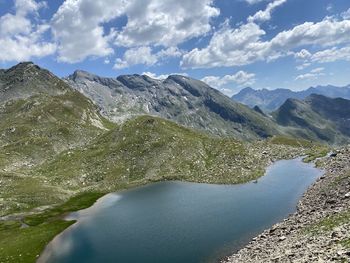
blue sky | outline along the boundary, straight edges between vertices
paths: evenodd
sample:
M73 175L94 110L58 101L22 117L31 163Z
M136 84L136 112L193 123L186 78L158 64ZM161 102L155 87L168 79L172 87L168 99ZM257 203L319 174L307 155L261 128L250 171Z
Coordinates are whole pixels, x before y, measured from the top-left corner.
M31 60L43 67L47 68L59 76L67 76L77 69L81 69L104 76L117 76L123 74L145 73L156 78L165 78L168 74L177 73L185 74L204 81L228 95L232 95L243 87L250 86L254 88L289 88L295 90L300 90L311 86L331 84L341 86L350 84L350 0L200 0L64 0L43 1L35 0L0 0L0 60L1 68L7 68L21 61Z

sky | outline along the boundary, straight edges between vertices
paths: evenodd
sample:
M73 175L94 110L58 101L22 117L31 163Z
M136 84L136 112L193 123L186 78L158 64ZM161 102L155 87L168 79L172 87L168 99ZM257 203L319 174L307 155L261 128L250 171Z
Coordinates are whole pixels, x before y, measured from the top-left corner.
M67 76L77 69L85 70L103 76L114 77L124 74L145 74L158 79L166 78L170 74L181 74L202 80L229 96L248 86L257 89L288 88L294 90L300 90L319 85L329 85L344 86L350 84L350 0L138 0L0 0L0 68L8 68L22 61L32 61L61 77Z

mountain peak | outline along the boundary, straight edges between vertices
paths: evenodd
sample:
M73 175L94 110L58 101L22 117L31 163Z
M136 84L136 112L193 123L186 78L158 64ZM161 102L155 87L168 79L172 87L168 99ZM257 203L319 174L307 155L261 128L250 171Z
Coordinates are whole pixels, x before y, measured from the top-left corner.
M0 91L2 91L2 95L0 98L0 102L4 102L8 100L15 99L31 97L31 96L42 93L54 95L57 94L61 94L67 91L70 87L65 84L64 82L49 71L41 68L37 65L32 62L22 62L8 69L1 72L0 77Z
M34 64L35 63L28 61L30 62L21 62L16 65L12 66L12 67L4 71L8 73L13 72L18 72L30 69L33 69L40 70L40 68L39 66Z
M77 79L86 79L93 80L96 75L93 74L83 70L75 70L73 74L68 76L67 78L72 80L75 81Z

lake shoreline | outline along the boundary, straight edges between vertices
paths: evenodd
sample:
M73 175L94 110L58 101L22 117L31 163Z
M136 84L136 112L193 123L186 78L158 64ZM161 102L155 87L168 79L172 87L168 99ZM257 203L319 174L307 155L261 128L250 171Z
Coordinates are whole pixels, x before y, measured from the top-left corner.
M177 200L176 196L182 196L182 203L175 202L176 206L166 213L168 218L178 218L179 214L187 215L191 218L196 215L201 215L201 223L197 225L198 220L189 221L187 225L191 227L192 223L201 229L208 229L206 234L186 230L182 233L189 233L187 239L182 240L186 245L186 240L197 240L196 244L211 244L210 238L206 241L202 236L211 236L213 240L222 240L213 242L211 253L218 253L214 260L217 260L229 251L231 244L238 248L249 242L249 239L295 211L297 202L308 186L323 174L319 169L314 168L312 164L304 164L301 157L288 160L280 160L267 167L265 175L257 183L253 180L247 183L235 185L220 185L216 184L185 182L181 181L161 182L135 188L128 191L120 191L105 195L87 209L72 213L65 219L70 220L77 220L78 224L74 224L73 228L55 237L52 243L44 250L38 262L45 262L59 251L62 243L80 244L79 236L91 235L95 232L94 228L102 222L92 221L95 214L97 219L103 214L108 217L109 213L111 217L115 213L120 216L109 220L114 223L118 220L120 227L114 226L118 234L112 235L110 242L104 241L109 234L101 234L100 238L94 235L95 244L111 243L119 244L123 243L128 244L128 239L120 239L116 236L123 235L121 229L144 229L143 224L150 224L142 221L134 224L120 222L124 210L118 210L118 206L128 210L132 209L137 214L146 208L147 204L135 202L131 196L138 196L142 193L147 194L139 200L147 200L160 191L161 196L156 195L155 200L149 199L151 212L157 205L157 199L162 198L161 207L156 211L162 211L165 200ZM171 224L172 227L164 227L160 229L144 230L133 238L142 244L142 232L159 233L167 229L177 228L184 225L176 221ZM179 259L183 260L187 259L191 262L198 262L199 258L195 259L187 252L176 245L178 249L177 256L181 255ZM87 229L85 224L87 217L91 229L89 232L78 234L80 229ZM95 248L96 254L101 255L114 255L109 252L102 249ZM65 259L76 258L76 253L83 255L82 249L67 255ZM177 236L170 231L167 235L154 239L155 243L170 236ZM52 262L66 262L64 258L54 256ZM157 253L147 260L154 257L163 261L167 259ZM209 256L207 247L201 255L202 259ZM122 245L121 251L127 251L133 247L130 243L125 249ZM168 250L174 246L173 241L167 241ZM220 226L214 233L209 230L216 226ZM160 220L156 225L161 225L168 220ZM236 219L236 211L240 211L241 216ZM252 219L260 215L259 223ZM216 217L222 218L222 223L218 224ZM174 201L170 201L166 207L171 207ZM117 206L112 210L108 207L112 204ZM128 202L127 195L131 197L132 203ZM256 209L249 208L253 205L259 205ZM185 211L179 210L175 207L183 207ZM217 202L222 203L219 209L217 206ZM110 230L113 228L101 223ZM294 173L301 174L295 178ZM133 262L139 261L134 259L129 259ZM112 201L118 199L118 204ZM204 199L207 195L211 199ZM191 247L191 243L184 246ZM143 218L139 215L134 218ZM198 250L195 245L192 249ZM120 260L125 261L127 256ZM177 211L174 215L171 211ZM252 190L255 194L251 196ZM119 196L117 199L113 195ZM184 208L189 207L189 211ZM218 237L216 233L221 233ZM119 202L120 197L123 201ZM202 205L205 209L201 210Z
M221 260L222 263L255 262L328 262L333 261L348 262L350 259L350 194L349 190L350 180L350 146L348 146L336 151L336 156L324 158L318 161L318 165L325 169L325 174L314 183L307 191L299 202L297 208L297 212L291 215L283 221L266 230L256 237L252 239L250 243L232 255Z
M92 188L86 192L82 192L78 193L62 204L54 206L39 207L30 211L7 215L0 217L0 228L3 241L0 245L6 253L1 256L0 259L9 260L9 262L16 262L21 259L20 255L26 255L28 262L35 262L46 246L53 238L61 233L71 225L62 219L65 214L89 207L94 204L99 197L92 197L96 193ZM276 145L262 142L246 149L253 151L248 154L258 156L258 161L257 165L266 168L275 162L284 159L293 159L304 155L317 156L319 151L317 147L316 148L300 147L300 145L285 146L278 141ZM162 181L179 180L179 178L169 178L163 177L156 180L143 180L133 182L129 185L111 190L103 190L103 195L112 192L125 190L152 183ZM187 178L180 181L193 182L208 183L207 180ZM28 218L38 217L39 221L32 225L28 224ZM256 174L254 178L245 181L253 181L260 178L263 174ZM20 229L21 221L30 226L24 229ZM30 236L33 241L28 244L26 236ZM88 201L79 199L85 195L89 199ZM224 183L220 181L220 184L231 184L230 182ZM41 236L42 231L47 234ZM11 237L17 236L21 239Z

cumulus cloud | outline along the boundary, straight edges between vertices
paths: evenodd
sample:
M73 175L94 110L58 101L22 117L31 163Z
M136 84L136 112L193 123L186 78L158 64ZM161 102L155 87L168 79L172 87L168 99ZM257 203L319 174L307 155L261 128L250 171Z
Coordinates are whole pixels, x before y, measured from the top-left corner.
M211 30L210 19L219 15L219 10L213 6L213 0L196 0L192 1L182 0L175 1L169 0L152 0L142 1L112 0L65 0L52 19L52 31L56 41L58 42L58 60L72 63L81 61L91 56L103 57L114 53L115 46L123 46L131 49L129 53L123 56L130 57L130 53L135 53L136 48L141 47L140 52L145 50L145 46L162 46L168 48L173 47L191 38L201 36L207 33ZM105 29L105 24L120 16L126 16L127 20L126 25L119 30L113 28L107 33ZM143 60L149 64L153 61L152 55ZM119 64L127 65L123 59Z
M226 86L231 85L235 85L233 86L238 87L249 86L255 83L255 75L254 73L250 73L243 71L238 71L238 72L232 75L226 75L222 77L216 76L207 76L203 78L202 77L202 81L206 83L210 86L215 88L230 96L233 95L234 91L233 87L229 88Z
M295 57L301 58L302 64L297 66L297 70L301 70L309 66L314 63L328 63L338 61L350 61L350 47L348 44L347 46L341 47L342 48L336 47L329 48L327 49L321 50L312 54L308 51L302 51L295 54ZM306 54L308 55L300 55L300 53Z
M132 47L136 46L153 44L167 47L176 45L183 42L188 39L200 36L207 33L211 30L210 20L219 15L220 11L213 6L213 0L179 0L175 1L171 0L149 0L142 3L141 5L139 1L131 1L125 11L128 21L124 28L118 34L116 41L117 45Z
M104 24L121 15L124 11L126 4L126 0L66 0L59 8L52 20L52 31L55 38L58 43L58 57L59 61L72 63L81 61L90 56L102 57L112 54L113 50L110 43L114 40L115 33L112 29L111 32L105 32L103 25Z
M259 26L254 23L249 23L241 26L239 28L233 29L226 25L214 34L210 41L209 45L205 48L201 49L196 48L184 55L181 64L183 68L205 68L225 66L239 66L249 64L261 58L263 54L260 53L265 50L267 45L260 41L261 36L265 35L265 31L260 28Z
M311 57L311 53L307 50L305 49L300 50L302 51L297 52L294 54L295 58L300 59L306 59Z
M46 2L37 2L33 0L15 0L15 14L7 13L0 17L0 61L17 61L28 60L34 57L41 57L49 55L55 52L57 46L53 43L47 42L43 40L43 34L50 29L48 25L37 23L35 23L28 18L31 15L36 15L40 8L46 7Z
M274 10L275 9L286 2L288 1L286 0L275 0L267 5L267 7L265 10L261 10L256 13L252 16L249 16L248 19L249 22L262 22L267 21L271 19L271 15Z
M159 52L153 53L151 47L147 46L138 47L129 49L125 52L123 58L118 58L114 67L116 69L121 69L129 67L134 65L143 64L149 66L155 65L158 61L161 61L170 57L176 57L181 56L182 52L177 48L172 47L165 49L160 50Z
M316 23L312 22L306 22L291 29L279 33L270 40L263 41L262 37L266 33L257 24L250 22L234 29L227 26L215 33L211 39L208 46L202 49L197 48L184 55L183 59L181 63L184 68L205 68L223 66L237 66L249 64L261 60L269 61L285 55L296 54L292 51L300 47L311 45L325 47L340 44L350 43L350 20L344 20L340 21L327 19Z
M325 63L337 61L339 60L350 61L350 46L345 46L347 47L339 48L335 47L317 52L311 56L311 60L312 62Z

